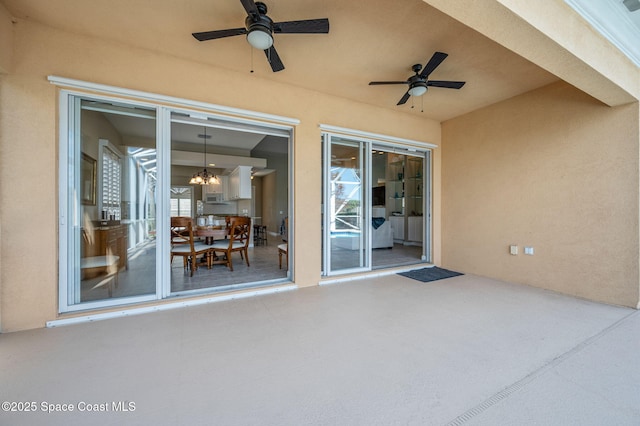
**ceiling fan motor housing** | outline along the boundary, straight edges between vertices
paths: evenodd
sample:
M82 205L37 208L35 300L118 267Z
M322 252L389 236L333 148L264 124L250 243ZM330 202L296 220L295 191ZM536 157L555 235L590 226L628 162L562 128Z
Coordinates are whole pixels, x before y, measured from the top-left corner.
M421 76L417 74L415 75L410 77L408 81L409 81L409 84L410 88L419 87L424 87L425 92L427 89L427 84L426 79L421 77Z
M266 4L262 2L255 2L255 4L256 8L261 15L266 15L268 11Z
M245 25L247 30L251 31L257 29L270 33L272 33L273 29L273 20L266 15L260 14L256 21L252 16L248 16L245 20Z

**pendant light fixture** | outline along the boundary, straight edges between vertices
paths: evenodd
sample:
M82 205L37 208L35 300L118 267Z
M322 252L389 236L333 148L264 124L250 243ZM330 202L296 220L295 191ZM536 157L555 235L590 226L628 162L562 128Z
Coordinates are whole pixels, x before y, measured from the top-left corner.
M207 164L206 159L206 151L207 139L212 137L206 134L206 126L204 129L204 134L198 134L198 137L204 139L204 164L203 171L194 174L188 184L196 184L205 185L218 184L219 180L215 174L209 174L206 168Z

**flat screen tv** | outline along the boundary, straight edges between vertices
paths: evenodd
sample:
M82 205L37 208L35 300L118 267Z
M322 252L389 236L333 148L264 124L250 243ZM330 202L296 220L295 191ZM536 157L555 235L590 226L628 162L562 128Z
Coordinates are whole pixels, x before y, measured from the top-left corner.
M378 186L372 188L372 205L375 206L384 206L385 204L385 186Z

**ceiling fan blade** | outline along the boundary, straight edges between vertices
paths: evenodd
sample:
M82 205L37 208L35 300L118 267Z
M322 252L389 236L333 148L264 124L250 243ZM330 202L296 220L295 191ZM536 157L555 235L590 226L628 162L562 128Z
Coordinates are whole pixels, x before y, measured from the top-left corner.
M402 105L406 103L410 96L411 95L407 92L399 101L397 104L398 105Z
M441 52L435 52L432 57L422 70L420 74L421 78L426 78L430 74L441 64L448 55L448 54Z
M246 34L247 30L244 28L237 28L233 29L219 30L212 31L193 33L192 34L197 40L202 41L210 40L239 35Z
M370 82L369 85L380 85L399 84L409 84L409 82L407 81L372 81L374 82Z
M274 23L274 33L329 33L329 21L326 17L320 19L303 20Z
M241 3L248 15L252 17L255 22L259 16L260 15L257 7L254 1L255 0L240 0Z
M444 88L459 89L464 86L465 82L459 81L446 81L431 80L427 81L427 86L437 87Z
M264 50L266 56L271 66L273 72L277 72L282 70L285 68L273 44L269 49Z

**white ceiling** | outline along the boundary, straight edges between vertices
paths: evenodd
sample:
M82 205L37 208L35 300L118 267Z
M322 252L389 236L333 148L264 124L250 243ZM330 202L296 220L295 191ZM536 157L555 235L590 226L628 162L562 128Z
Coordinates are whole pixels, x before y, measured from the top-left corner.
M239 0L191 0L184 2L168 0L0 0L13 15L20 19L28 19L75 33L102 38L246 74L247 78L267 79L365 103L443 121L554 82L558 78L419 0L373 0L367 1L329 0L266 0L270 17L275 21L328 18L330 22L330 34L275 34L275 45L286 69L275 74L271 70L262 51L252 51L243 36L200 42L191 37L193 32L242 27L246 14ZM411 65L418 63L424 65L435 51L447 52L450 56L430 75L430 79L467 81L461 90L431 88L411 109L412 101L403 106L395 106L406 90L405 86L369 86L367 82L377 80L405 80L412 74ZM253 55L254 73L250 73Z
M265 138L265 134L245 132L236 130L206 127L208 152L222 152L230 147L237 151L236 154L247 154L253 149ZM106 114L107 118L120 134L129 137L155 140L155 121L142 119L135 117L123 115ZM200 136L205 134L205 127L181 123L171 123L171 144L180 146L182 150L191 150L202 151L204 138ZM188 149L189 145L194 145L193 149Z
M246 125L240 128L235 124L219 119L215 120L189 117L185 114L175 114L172 119L170 136L172 153L172 164L176 165L200 167L204 164L205 152L208 156L206 163L220 171L231 169L240 164L254 167L263 173L268 172L265 161L253 162L246 157L256 158L255 150L259 151L259 156L265 153L278 154L286 154L288 149L288 137L271 134L274 130L263 128L256 125ZM101 114L114 128L122 138L121 142L122 146L149 148L143 151L147 161L155 157L156 135L155 112L151 109L122 102L113 102L90 100L83 100L82 109L91 114Z

